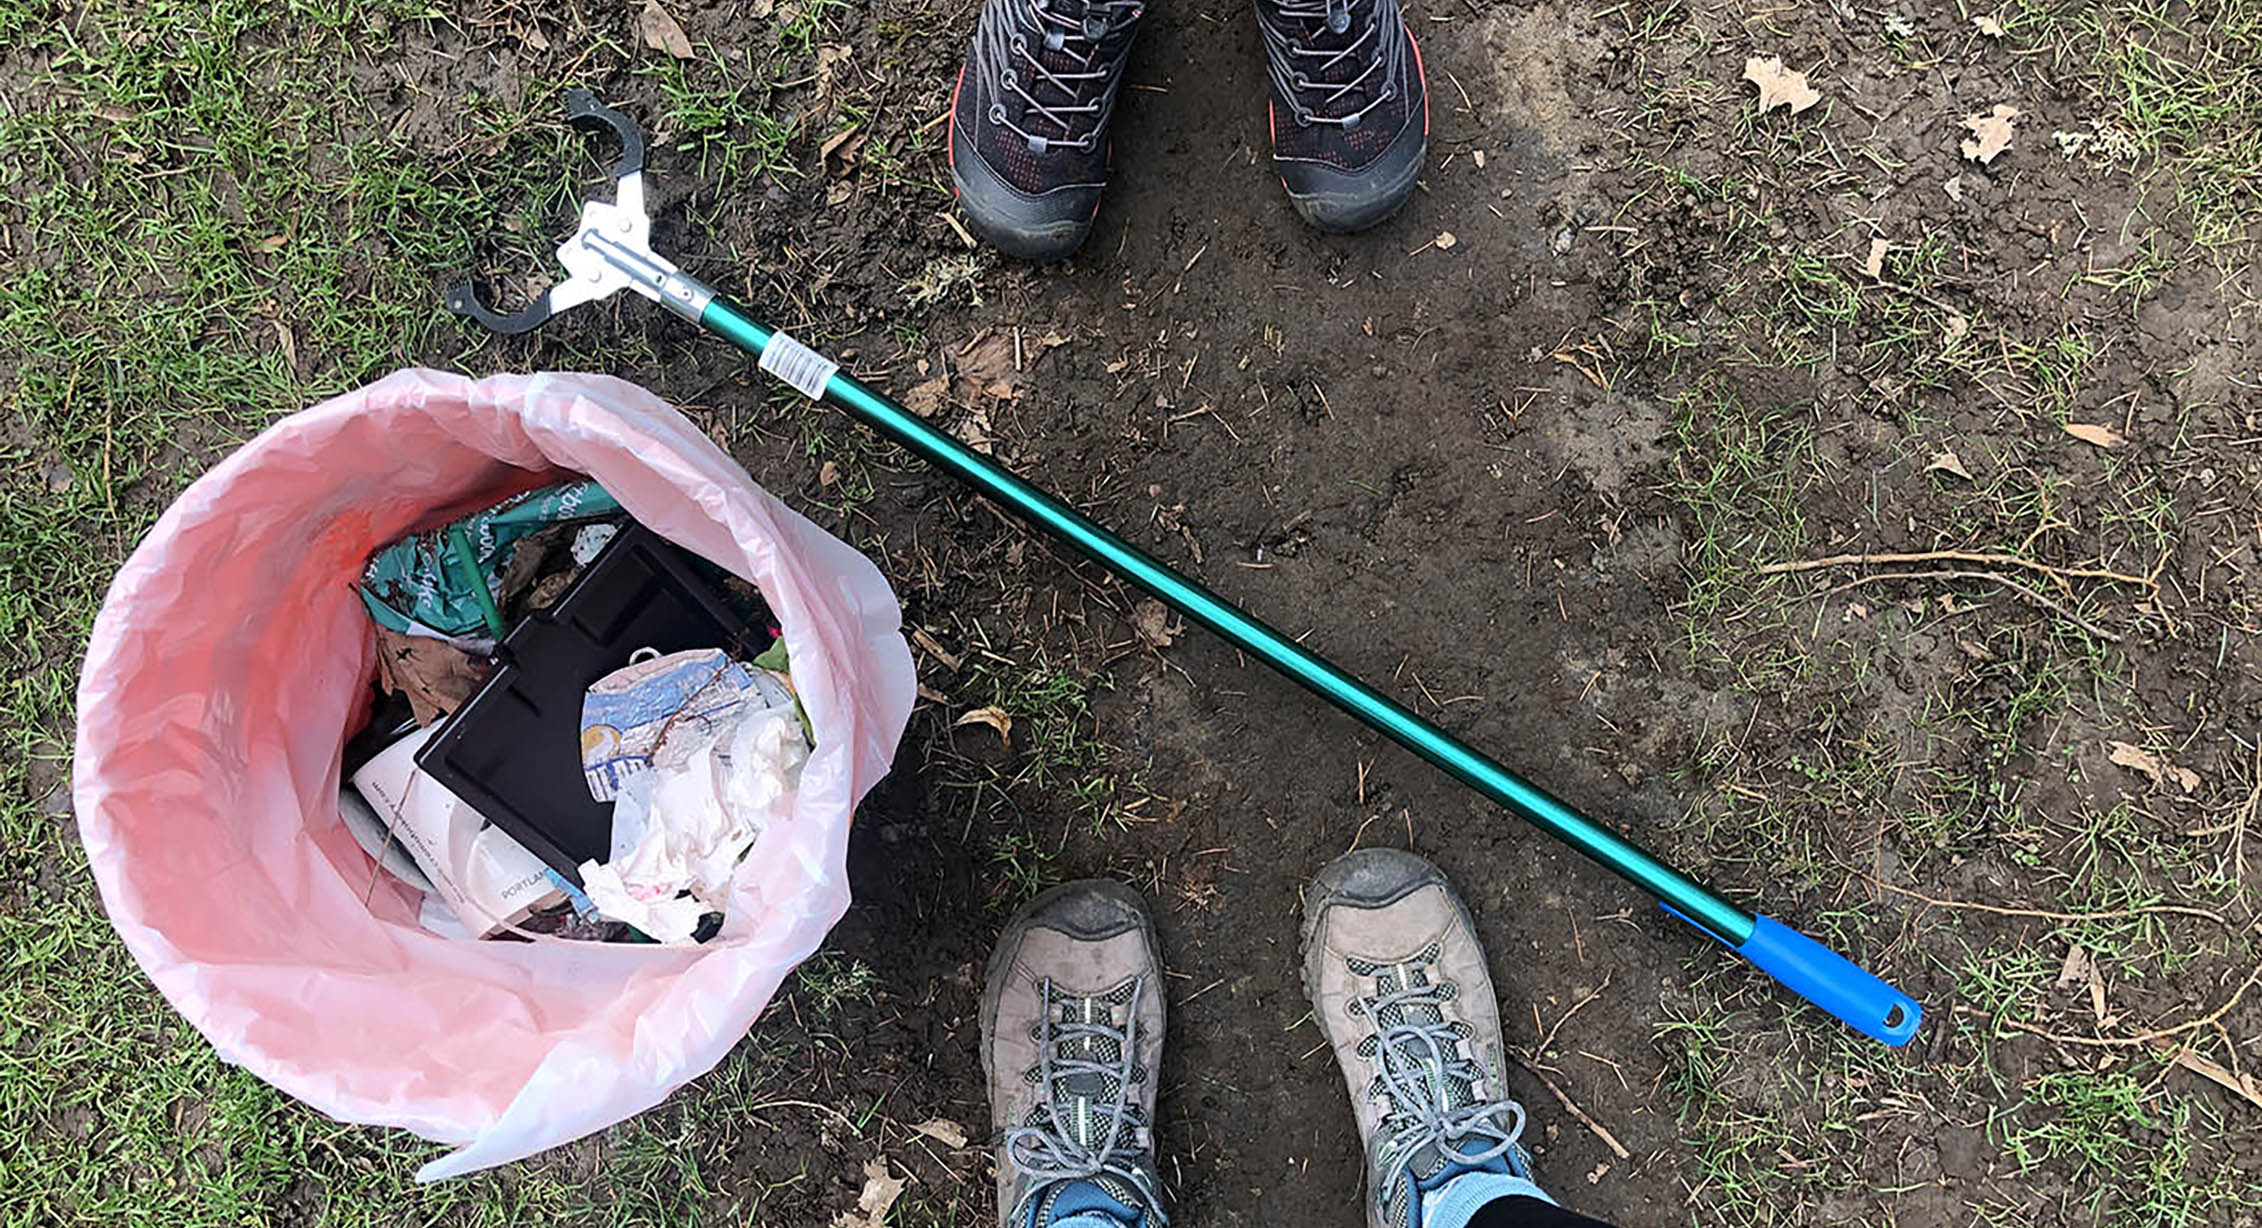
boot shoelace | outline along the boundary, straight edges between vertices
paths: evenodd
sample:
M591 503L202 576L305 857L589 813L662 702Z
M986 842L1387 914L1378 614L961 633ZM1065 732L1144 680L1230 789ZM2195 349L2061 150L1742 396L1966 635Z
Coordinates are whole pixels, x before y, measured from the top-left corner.
M1448 1164L1480 1165L1513 1153L1525 1125L1525 1109L1513 1099L1484 1099L1487 1074L1461 1046L1469 1031L1464 1025L1447 1021L1441 1007L1457 993L1451 981L1427 981L1418 964L1383 965L1364 975L1378 975L1378 994L1355 1000L1354 1009L1366 1015L1376 1028L1359 1047L1361 1052L1376 1059L1378 1074L1368 1091L1369 1098L1389 1097L1383 1124L1391 1132L1377 1189L1394 1191L1419 1153L1433 1145ZM1473 1150L1462 1147L1468 1141L1482 1144Z
M1289 100L1298 125L1327 124L1354 128L1369 111L1394 98L1404 46L1403 30L1387 28L1399 20L1395 3L1369 0L1368 20L1352 35L1354 0L1259 0L1260 25L1269 49L1268 70L1278 91ZM1357 68L1346 81L1326 80L1345 66ZM1346 105L1351 108L1340 114L1328 114Z
M1132 980L1121 1028L1109 1021L1110 1010L1100 998L1060 995L1049 977L1041 983L1042 1022L1033 1030L1039 1053L1039 1065L1030 1072L1043 1093L1027 1124L1005 1130L1003 1138L1007 1157L1013 1168L1035 1179L1039 1188L1056 1182L1110 1176L1129 1184L1153 1208L1149 1175L1139 1162L1152 1142L1141 1111L1131 1095L1135 1079L1146 1077L1137 1069L1138 1011L1146 986L1143 978ZM1072 1080L1097 1080L1100 1097L1075 1095L1063 1085Z
M987 63L999 65L998 89L1021 100L1025 107L1017 121L1000 97L992 102L987 119L1024 139L1031 153L1042 154L1053 148L1069 148L1088 153L1094 148L1115 103L1117 83L1131 40L1121 36L1143 12L1144 0L1017 0L1011 16L981 23ZM1036 133L1023 125L1050 125L1058 134ZM1072 66L1048 67L1047 58L1065 58Z

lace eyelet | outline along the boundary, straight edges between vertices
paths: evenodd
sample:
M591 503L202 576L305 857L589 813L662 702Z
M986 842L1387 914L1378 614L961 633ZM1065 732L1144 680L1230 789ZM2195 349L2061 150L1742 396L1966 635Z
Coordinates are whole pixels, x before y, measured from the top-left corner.
M1006 110L1002 104L993 103L989 111L989 121L995 124L1003 124L1006 120Z
M1016 89L1019 83L1017 73L1012 70L1008 69L1001 72L1000 81L1001 88L1010 91Z

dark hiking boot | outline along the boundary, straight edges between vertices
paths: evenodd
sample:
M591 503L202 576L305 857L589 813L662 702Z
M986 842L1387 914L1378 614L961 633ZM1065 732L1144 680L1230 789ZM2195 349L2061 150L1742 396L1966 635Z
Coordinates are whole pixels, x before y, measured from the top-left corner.
M974 233L1008 255L1031 260L1058 259L1076 250L1090 230L1111 165L1108 128L1144 0L987 0L954 93L949 145L952 180Z
M1270 123L1274 157L1290 199L1307 222L1324 231L1343 233L1367 228L1392 215L1410 195L1422 170L1428 135L1427 93L1419 52L1395 0L1255 0L1271 75Z

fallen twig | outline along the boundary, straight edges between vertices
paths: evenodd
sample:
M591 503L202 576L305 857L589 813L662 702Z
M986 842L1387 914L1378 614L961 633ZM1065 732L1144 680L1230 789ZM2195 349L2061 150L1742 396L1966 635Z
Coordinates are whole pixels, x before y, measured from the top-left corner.
M1951 550L1907 553L1845 554L1816 559L1779 562L1760 567L1760 574L1783 574L1847 566L1957 561L1977 564L2011 566L2050 576L2061 581L2069 579L2094 579L2137 585L2156 590L2158 583L2152 578L2099 569L2056 567L2021 557L1998 553Z
M2211 1026L2236 1007L2249 989L2262 982L2262 966L2258 966L2241 984L2228 1000L2207 1015L2170 1028L2158 1029L2127 1037L2098 1037L2054 1033L2037 1025L1996 1016L1997 1020L2015 1029L2039 1036L2057 1043L2091 1047L2133 1047L2153 1044Z
M1508 1053L1530 1074L1551 1092L1567 1112L1593 1133L1621 1160L1631 1160L1631 1154L1616 1137L1575 1103L1566 1092L1540 1071L1534 1062L1519 1051L1509 1048Z
M1591 993L1581 998L1560 1017L1534 1049L1535 1053L1544 1054L1549 1050L1556 1036L1574 1014L1602 996L1609 986L1613 972L1606 971L1604 981Z
M1972 570L1939 570L1934 571L1885 572L1863 577L1835 587L1829 591L1835 593L1872 583L1900 580L1933 579L1972 579L1985 580L2005 587L2064 619L2095 638L2115 643L2123 642L2124 636L2102 628L2074 613L2048 596L2018 581L1995 572Z
M1985 912L1990 914L2074 923L2113 920L2149 915L2187 915L2207 919L2228 927L2233 923L2216 912L2195 906L2173 905L2155 905L2094 912L2072 913L2023 908L2015 908L1937 898L1886 883L1870 875L1863 875L1873 884L1881 889L1938 907Z

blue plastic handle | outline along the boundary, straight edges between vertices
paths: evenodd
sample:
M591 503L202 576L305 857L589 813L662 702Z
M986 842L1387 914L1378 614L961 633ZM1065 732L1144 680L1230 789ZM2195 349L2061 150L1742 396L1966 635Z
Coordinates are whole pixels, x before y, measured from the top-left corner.
M1856 1029L1888 1045L1898 1047L1912 1039L1921 1025L1921 1005L1901 991L1810 937L1763 915L1754 917L1752 935L1741 945L1730 948L1792 991ZM1687 921L1679 912L1666 905L1666 910ZM1703 926L1694 927L1714 938Z

